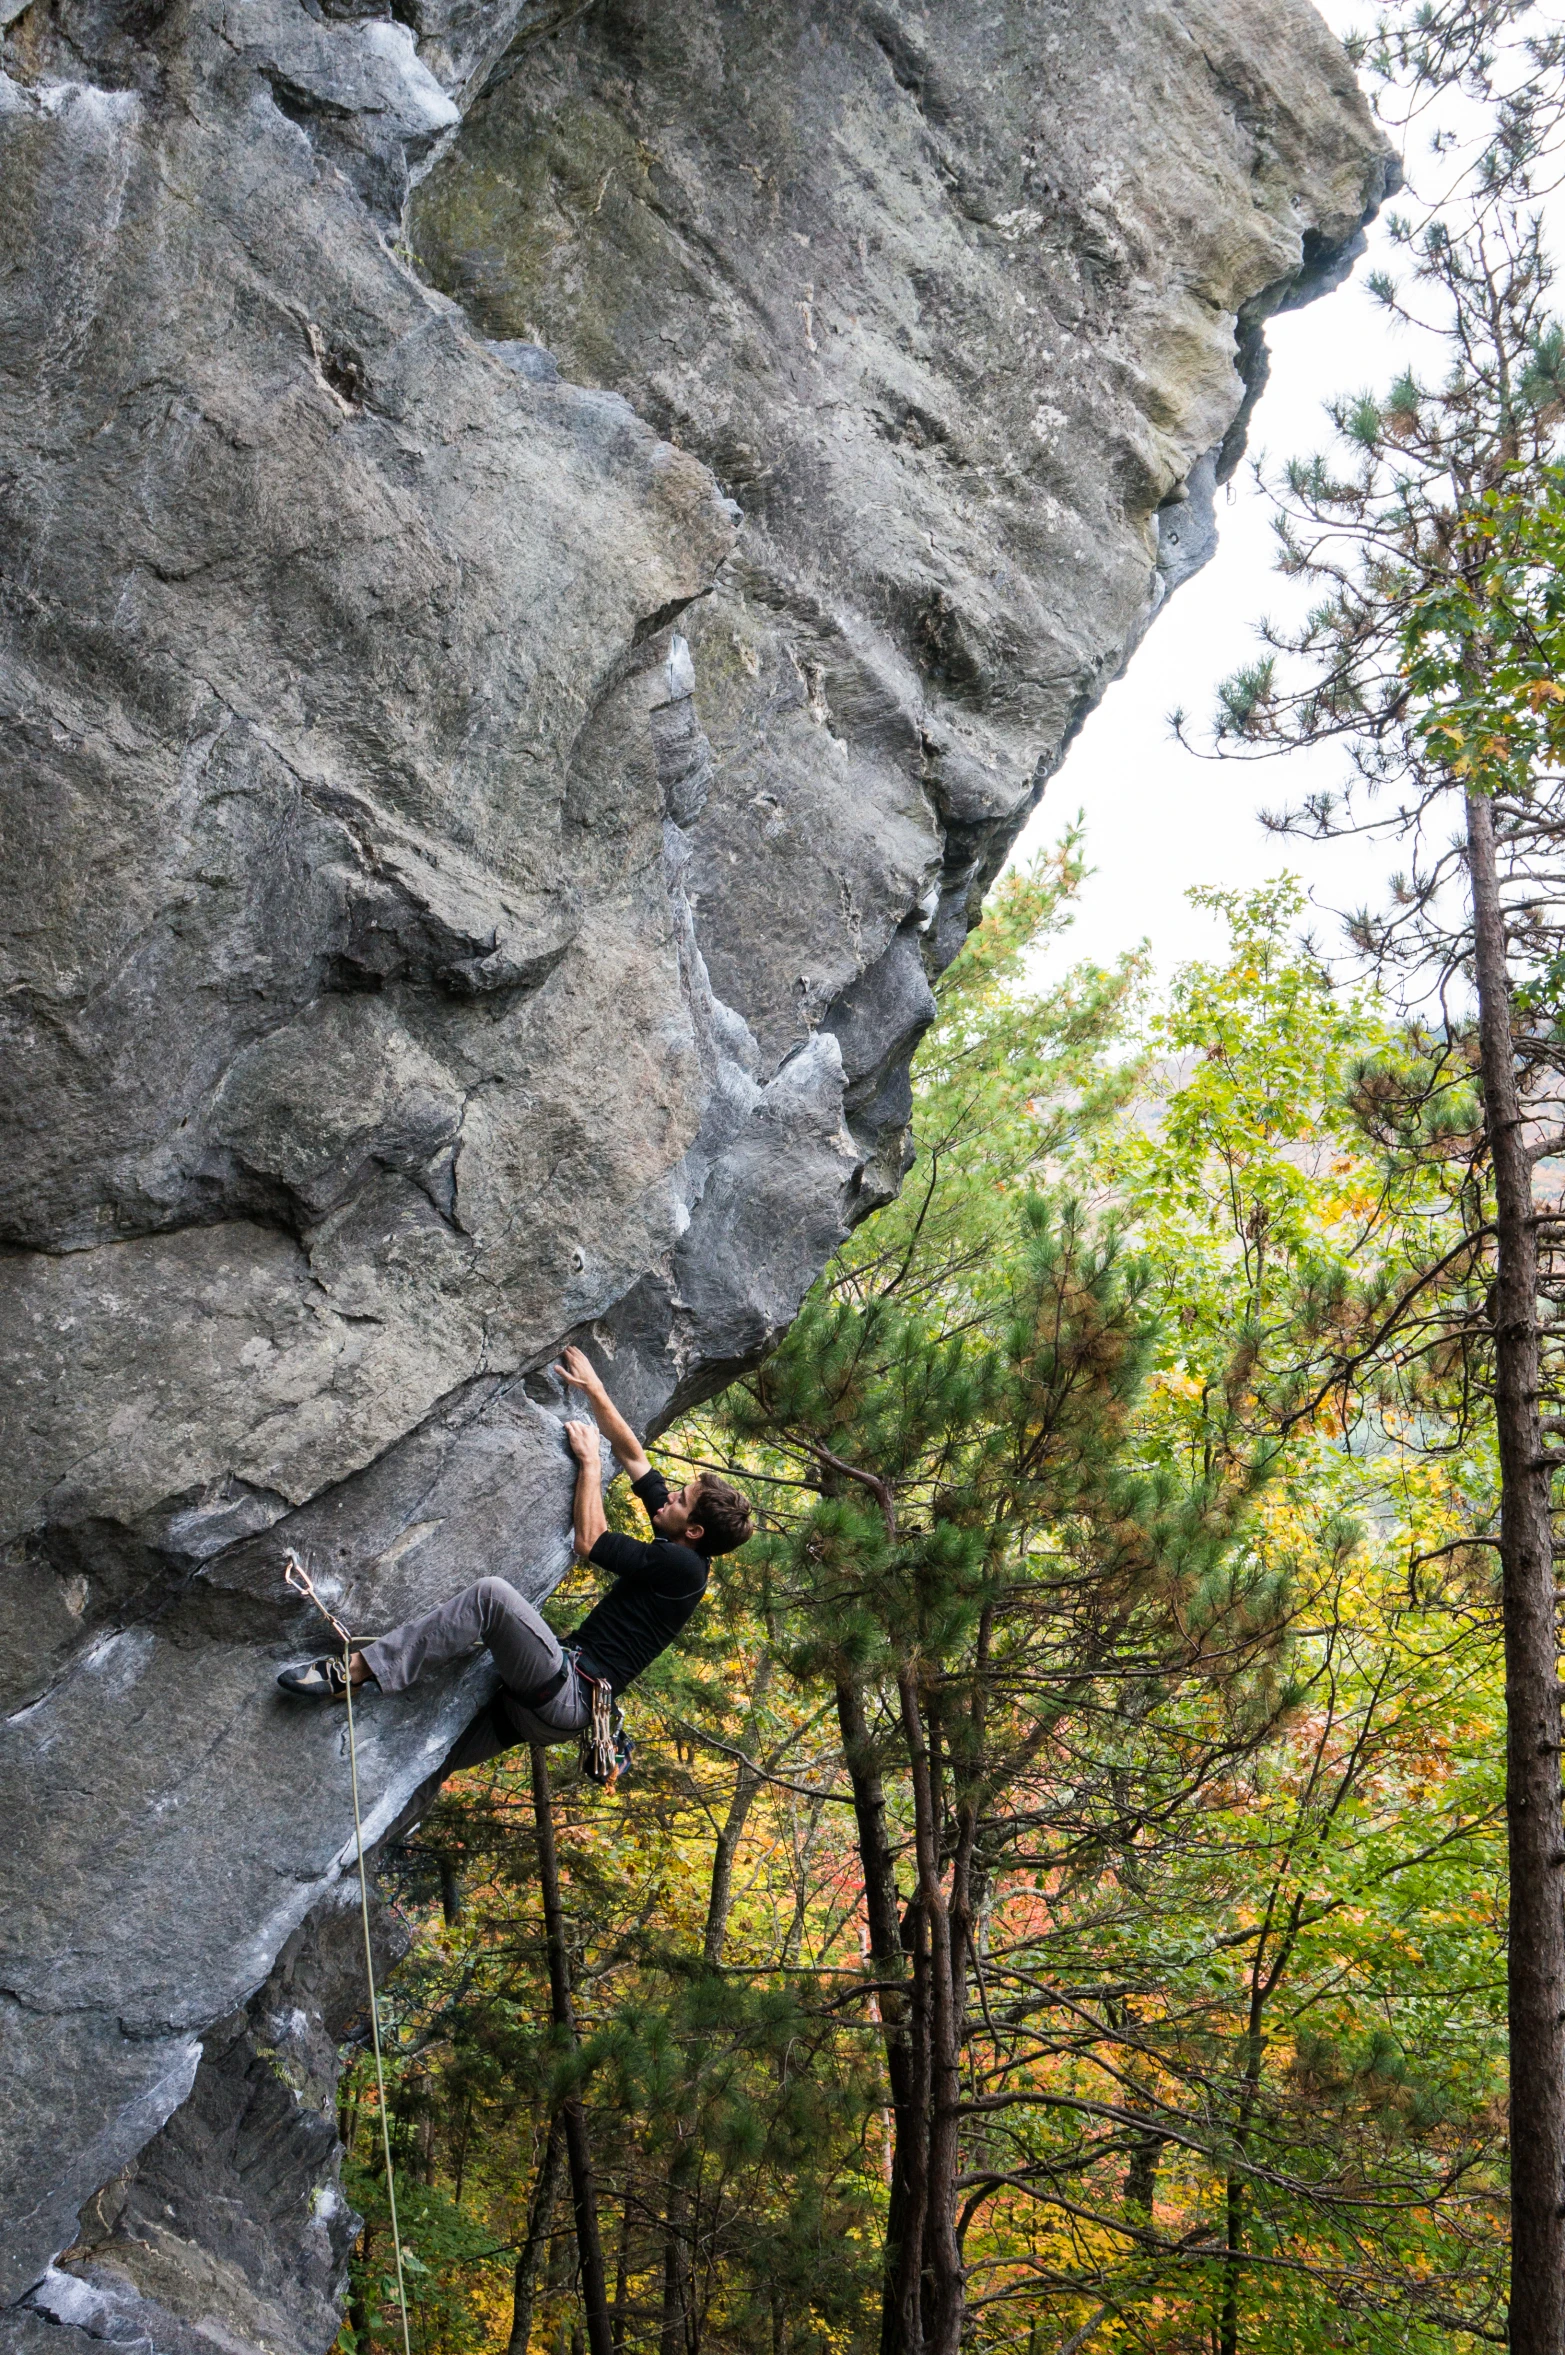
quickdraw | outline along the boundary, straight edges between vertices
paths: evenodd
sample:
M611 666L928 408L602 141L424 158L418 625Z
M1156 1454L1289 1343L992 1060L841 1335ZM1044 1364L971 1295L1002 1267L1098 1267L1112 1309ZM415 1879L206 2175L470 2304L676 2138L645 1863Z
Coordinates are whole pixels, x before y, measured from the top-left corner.
M581 1772L596 1784L610 1791L629 1770L632 1745L609 1680L588 1673L577 1659L577 1672L588 1688L591 1704L589 1717L581 1732L579 1754Z

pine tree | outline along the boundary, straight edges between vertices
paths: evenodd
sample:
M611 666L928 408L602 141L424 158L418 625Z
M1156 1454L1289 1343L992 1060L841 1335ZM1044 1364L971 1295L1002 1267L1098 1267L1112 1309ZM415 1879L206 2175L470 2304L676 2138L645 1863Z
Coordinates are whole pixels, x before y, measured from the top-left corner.
M1551 1488L1543 1409L1556 1386L1538 1310L1554 1230L1534 1194L1537 1162L1560 1145L1558 974L1565 941L1556 888L1565 817L1557 731L1559 482L1551 457L1565 406L1565 336L1549 311L1551 275L1537 203L1565 129L1565 39L1528 8L1452 0L1388 15L1364 56L1411 115L1456 93L1489 127L1454 194L1392 221L1406 281L1381 272L1368 283L1388 312L1442 340L1446 375L1433 385L1406 369L1386 393L1339 401L1332 413L1346 464L1317 457L1288 467L1278 522L1284 572L1320 592L1302 625L1265 631L1269 651L1222 690L1218 745L1264 750L1338 743L1349 758L1346 790L1315 794L1277 825L1322 836L1390 836L1409 857L1385 911L1356 916L1349 937L1414 1010L1413 1081L1382 1068L1363 1075L1370 1120L1451 1166L1467 1217L1464 1244L1385 1304L1371 1342L1407 1364L1442 1362L1492 1413L1501 1469L1497 1543L1503 1578L1508 1710L1513 2347L1538 2355L1565 2350L1565 1912ZM1437 127L1423 179L1450 178L1459 137ZM1477 1118L1464 1151L1463 1098L1477 1075Z
M1210 1673L1209 1648L1228 1647L1230 1676L1270 1645L1272 1602L1263 1572L1236 1576L1233 1552L1257 1472L1179 1485L1143 1475L1126 1445L1151 1339L1144 1268L1077 1206L1029 1190L1015 1198L1003 1282L989 1270L982 1302L954 1287L908 1308L896 1294L816 1295L777 1354L725 1403L730 1434L818 1492L770 1543L775 1601L796 1615L791 1672L833 1689L852 1785L895 2130L883 2297L881 2355L957 2355L966 2311L959 2180L964 2140L986 2105L962 2083L979 1920L995 1880L1038 1823L1031 1778L1091 1689L1157 1649L1164 1681ZM907 1797L906 1841L887 1823L886 1774Z

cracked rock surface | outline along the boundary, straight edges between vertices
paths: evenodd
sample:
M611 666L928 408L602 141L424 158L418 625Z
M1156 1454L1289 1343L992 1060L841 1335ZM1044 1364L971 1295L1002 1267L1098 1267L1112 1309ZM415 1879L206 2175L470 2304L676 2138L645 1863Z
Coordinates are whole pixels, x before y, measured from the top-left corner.
M1267 314L1339 277L1389 172L1342 55L1303 0L848 0L26 0L0 0L0 211L7 224L0 354L0 711L5 726L0 1007L0 1599L5 1843L0 1941L0 2327L18 2347L324 2348L353 2227L336 2186L331 2047L350 2016L340 1891L354 1849L342 1720L290 1712L272 1678L318 1631L279 1576L289 1546L366 1634L489 1572L542 1596L567 1561L570 1476L550 1362L566 1338L595 1351L625 1412L650 1431L753 1359L781 1329L842 1231L897 1187L909 1155L907 1066L946 962L1072 734L1168 593L1211 549L1213 488L1237 460ZM364 1714L366 1837L389 1832L490 1692L482 1660Z

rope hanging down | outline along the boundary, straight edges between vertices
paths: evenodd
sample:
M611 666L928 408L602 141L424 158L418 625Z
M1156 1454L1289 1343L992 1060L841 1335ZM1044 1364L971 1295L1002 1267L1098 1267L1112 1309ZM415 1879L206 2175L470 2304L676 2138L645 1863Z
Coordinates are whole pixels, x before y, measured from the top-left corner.
M373 1961L366 1867L363 1843L351 1678L352 1638L320 1597L305 1567L291 1551L285 1557L284 1579L290 1588L306 1597L342 1642L348 1730L351 1787L372 2040L379 2101L390 2223L393 2243L404 2355L412 2355L389 2131L389 2119L378 2018L378 2000Z

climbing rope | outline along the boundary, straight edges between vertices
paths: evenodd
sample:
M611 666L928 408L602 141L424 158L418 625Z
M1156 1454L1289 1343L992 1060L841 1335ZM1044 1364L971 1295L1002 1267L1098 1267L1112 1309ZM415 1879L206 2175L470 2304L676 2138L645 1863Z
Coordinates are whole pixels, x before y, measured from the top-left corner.
M305 1567L291 1551L285 1557L284 1579L290 1589L305 1595L342 1642L349 1745L350 1773L372 2042L378 2090L389 2211L395 2261L404 2355L412 2355L389 2131L389 2119L378 2018L378 1997L374 1970L366 1868L363 1840L352 1694L351 1661L353 1646L349 1633L321 1599Z

